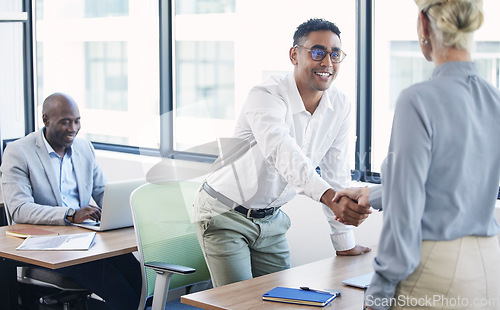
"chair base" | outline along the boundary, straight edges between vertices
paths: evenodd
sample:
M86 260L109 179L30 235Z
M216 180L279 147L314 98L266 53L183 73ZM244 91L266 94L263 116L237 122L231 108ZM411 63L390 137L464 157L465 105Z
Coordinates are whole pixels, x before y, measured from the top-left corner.
M40 304L40 309L52 309L75 310L88 310L87 301L90 297L91 293L87 291L88 292L79 292L77 293L73 292L63 291L50 295L41 297L39 300Z
M20 296L19 303L19 309L40 310L63 310L67 309L72 310L103 309L110 310L103 302L102 304L106 307L94 307L93 304L94 300L89 300L91 293L88 291L62 291L54 288L42 287L31 284L19 283L19 292Z

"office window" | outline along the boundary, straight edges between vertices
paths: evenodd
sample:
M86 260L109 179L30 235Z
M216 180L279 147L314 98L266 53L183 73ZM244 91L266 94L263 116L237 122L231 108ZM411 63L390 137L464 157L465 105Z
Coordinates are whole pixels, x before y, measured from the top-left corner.
M420 51L419 45L417 41L394 41L390 43L390 51L391 55L390 62L390 91L389 104L388 108L392 111L394 110L397 98L402 90L414 84L428 79L431 75L434 67L432 63L425 60Z
M12 120L15 120L16 126L2 126L0 132L0 143L2 138L12 138L19 137L24 135L24 103L23 67L22 26L20 23L0 23L0 41L2 45L0 49L0 92L1 96L0 100L4 102L2 112L0 115L0 120L1 124L10 124Z
M431 77L434 68L434 64L425 60L420 50L416 29L418 13L418 9L413 1L406 1L393 0L376 2L374 10L374 25L372 85L373 90L372 103L372 135L371 154L361 157L370 161L372 172L380 172L380 167L387 154L395 104L400 92L404 89L415 83L427 80ZM475 35L476 44L472 57L478 66L481 75L497 87L499 87L500 37L497 30L499 26L498 19L491 13L500 11L500 3L492 0L484 1L485 22ZM399 12L387 19L387 12Z
M55 91L65 92L73 96L80 106L83 125L81 135L103 144L118 144L146 150L160 149L164 156L187 159L185 152L215 156L218 152L197 147L232 135L236 119L251 87L276 74L286 74L294 70L288 58L294 31L299 24L312 17L322 17L334 22L340 27L343 46L348 55L334 84L345 92L352 101L351 151L352 169L356 158L362 168L367 166L377 173L387 152L395 102L402 89L429 78L434 66L422 57L416 36L417 7L413 2L393 0L373 2L320 0L312 3L301 0L174 0L160 1L104 0L35 0L36 102L35 117L37 129L42 126L40 107L45 97ZM484 0L485 23L476 34L477 47L473 55L482 75L499 88L500 82L500 20L493 15L500 10L499 1ZM359 132L358 141L370 136L365 154L356 154L356 91L366 91L365 85L357 86L357 69L371 73L371 95L366 101L371 108L369 133ZM372 49L367 49L363 42L356 47L357 8L372 7L373 24L359 30L371 39ZM371 52L371 66L357 68L357 48ZM160 39L160 17L163 25Z
M26 99L24 94L26 90L24 83L25 76L24 65L24 52L23 43L24 39L23 24L26 20L27 15L23 15L22 2L15 0L2 0L0 4L0 111L0 156L2 153L2 140L22 137L25 133L25 114L24 103Z
M82 127L80 135L99 143L116 144L147 149L158 149L160 141L159 90L159 31L158 2L153 0L130 1L102 0L97 1L85 0L37 0L35 12L37 75L36 74L37 99L36 122L38 129L43 126L41 119L41 105L44 99L53 92L64 92L73 97L79 106L82 119Z
M176 0L176 14L201 14L222 13L226 13L235 12L236 0Z
M178 116L190 116L207 117L219 119L231 119L234 114L234 106L224 106L224 102L230 102L234 101L234 46L233 42L179 42L176 46L176 68L177 102ZM203 115L202 111L189 111L189 103L204 101L207 107L208 115Z
M109 0L105 1L99 0L85 0L85 16L88 18L97 17L120 16L127 16L129 13L129 1L117 0Z
M36 86L38 93L37 103L38 102L43 102L44 98L42 97L45 92L44 91L44 71L43 58L44 60L43 53L43 43L38 43L36 46L36 61L35 63L37 75L38 77L36 81Z
M218 138L232 137L235 122L251 88L272 75L278 74L283 75L294 71L289 59L289 50L292 45L292 37L298 25L311 18L324 18L336 23L340 29L343 48L348 55L334 84L347 94L352 103L352 137L350 144L352 151L352 164L354 169L356 102L356 25L356 1L341 2L328 0L315 1L314 4L301 0L272 0L194 1L176 0L173 11L177 14L173 17L174 59L175 66L173 72L174 82L173 152L197 152L218 155L216 150L197 149L198 146L213 142Z
M127 52L127 42L85 42L86 86L86 90L88 101L88 108L93 109L104 109L118 111L128 111L128 74L127 65L128 61Z
M476 51L474 54L474 59L482 76L490 82L496 87L500 89L500 37L498 42L487 42L481 41L476 43Z

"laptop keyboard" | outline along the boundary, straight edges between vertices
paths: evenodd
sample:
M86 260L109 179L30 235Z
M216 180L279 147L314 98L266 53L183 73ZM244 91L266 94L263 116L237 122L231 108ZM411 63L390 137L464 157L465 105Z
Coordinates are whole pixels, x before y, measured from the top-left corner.
M86 220L81 223L82 224L87 226L98 227L100 226L100 222L98 222L90 220Z

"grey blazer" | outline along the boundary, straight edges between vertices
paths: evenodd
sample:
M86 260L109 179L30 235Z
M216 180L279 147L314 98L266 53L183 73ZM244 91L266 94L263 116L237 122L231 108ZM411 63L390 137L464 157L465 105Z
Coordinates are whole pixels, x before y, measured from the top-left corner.
M1 168L2 174L2 188L4 200L14 223L22 223L56 225L65 225L70 223L64 219L68 208L63 206L59 185L47 150L42 137L44 131L40 130L8 144L3 155ZM96 161L93 147L91 143L84 139L76 138L72 146L72 156L79 194L80 206L88 206L91 196L98 205L102 206L104 187L107 181L100 167Z

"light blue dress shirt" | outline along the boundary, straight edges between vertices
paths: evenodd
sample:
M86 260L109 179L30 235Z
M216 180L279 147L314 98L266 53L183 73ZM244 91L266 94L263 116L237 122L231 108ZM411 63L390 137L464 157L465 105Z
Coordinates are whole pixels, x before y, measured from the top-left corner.
M71 147L67 149L63 157L56 153L50 145L46 139L44 135L42 135L46 147L49 154L52 165L56 174L63 203L63 206L70 207L74 209L80 208L79 194L77 182L72 160L72 149Z
M436 67L430 80L410 87L402 92L397 102L388 155L382 167L382 204L384 212L383 227L377 255L374 261L375 274L366 295L373 301L394 298L396 285L410 275L419 264L422 240L440 241L457 239L467 235L482 236L493 236L499 233L499 226L494 217L494 212L500 177L500 91L480 77L474 62L447 62ZM373 309L384 309L389 308L372 304Z

